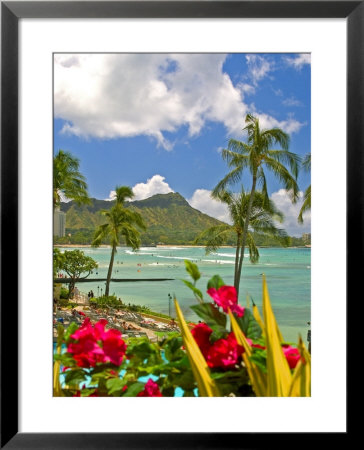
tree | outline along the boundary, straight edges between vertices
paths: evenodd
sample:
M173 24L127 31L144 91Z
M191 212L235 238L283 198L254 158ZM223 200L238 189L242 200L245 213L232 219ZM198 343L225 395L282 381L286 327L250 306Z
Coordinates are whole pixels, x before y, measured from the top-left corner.
M234 184L241 180L242 175L245 170L249 171L252 177L252 184L249 201L247 208L243 231L240 251L239 264L237 271L241 274L245 248L247 241L249 224L254 196L258 185L260 185L266 203L269 201L266 179L264 168L268 169L283 185L290 192L293 203L297 201L298 195L298 186L296 181L298 174L298 164L301 158L294 153L288 151L289 145L289 135L279 128L265 129L260 129L259 119L248 113L245 120L246 125L243 131L247 131L247 142L242 142L231 138L228 143L228 149L223 149L222 156L232 170L217 184L213 191L213 195L216 196L225 189L227 185ZM240 277L236 282L235 288L239 294ZM282 149L275 149L271 147L277 144Z
M302 224L303 222L303 213L306 211L311 209L311 185L305 190L303 200L304 200L298 217L298 222ZM307 154L302 162L302 167L308 172L311 168L311 153Z
M70 298L73 292L76 283L80 278L84 279L88 277L94 269L98 268L98 264L91 257L85 256L84 252L77 250L71 251L65 251L63 254L63 259L61 263L60 268L65 271L70 278L68 298ZM87 272L87 275L83 276L81 275Z
M237 289L241 275L242 266L240 263L241 257L242 239L245 226L248 209L250 202L251 194L247 193L242 189L241 194L233 194L228 191L221 191L213 197L227 205L232 225L224 224L211 227L203 231L195 240L194 244L206 243L206 254L214 252L229 241L233 235L236 247L234 281L234 285ZM281 245L289 245L290 239L285 231L276 227L274 221L283 222L283 214L278 210L270 199L266 200L265 196L262 192L256 191L252 202L250 214L249 227L246 238L246 242L249 252L250 262L255 263L259 261L259 251L255 243L253 232L261 236L263 235L272 237L278 241Z
M62 271L62 266L64 258L64 254L57 248L53 248L53 277L55 278L57 274L61 269Z
M61 150L60 149L54 158L53 165L53 204L54 208L60 205L61 195L73 200L78 204L89 204L90 202L87 191L87 184L83 175L79 171L79 160L68 152Z
M130 188L126 186L116 187L116 204L109 210L102 210L101 213L106 219L106 223L98 227L95 232L92 247L98 247L101 243L103 239L108 238L112 249L107 278L105 292L105 296L109 296L109 288L116 249L123 237L127 246L130 246L133 250L137 250L140 246L141 241L139 229L146 230L145 224L140 214L130 209L125 208L124 203L127 199L133 198L134 194Z

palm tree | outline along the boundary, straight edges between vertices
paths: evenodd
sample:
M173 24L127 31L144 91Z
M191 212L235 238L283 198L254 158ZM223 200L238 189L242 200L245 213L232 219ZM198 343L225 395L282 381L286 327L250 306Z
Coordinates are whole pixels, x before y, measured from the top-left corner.
M254 196L256 191L257 185L261 185L262 193L267 203L269 199L264 168L268 169L283 185L290 192L293 203L297 201L298 195L298 186L296 181L298 174L298 164L301 158L294 153L288 151L289 145L289 135L279 128L265 129L260 129L259 119L248 113L245 120L246 125L243 130L248 132L247 142L242 142L231 138L228 143L228 149L222 150L222 156L232 170L217 184L213 191L213 195L217 196L219 192L225 189L227 185L236 183L240 180L245 169L251 173L252 177L252 185L250 193L250 197L246 213L246 218L242 235L238 272L241 273L242 266L245 248L247 242L248 230ZM236 280L236 289L239 291L240 278ZM282 149L275 149L271 146L278 144Z
M303 200L304 200L298 217L298 222L302 224L303 222L303 213L306 211L311 209L311 185L305 190ZM305 156L305 157L302 162L302 167L308 172L311 168L311 155L310 153Z
M133 250L137 250L141 246L140 233L138 229L145 230L146 226L140 214L123 206L127 198L131 199L134 195L131 189L126 186L116 187L116 204L109 210L104 210L100 212L106 219L106 223L98 227L95 232L92 247L98 247L104 238L109 238L112 249L108 272L105 291L105 295L109 296L109 288L116 249L123 237L127 246L130 246Z
M242 266L239 261L243 257L240 253L242 246L242 240L251 194L245 193L243 187L240 194L233 194L228 191L221 191L213 197L227 205L232 225L227 224L223 224L211 227L205 230L195 239L194 243L199 244L206 242L205 250L207 254L215 251L232 239L234 239L236 246L234 281L234 285L238 292ZM259 258L259 252L255 242L253 232L259 236L269 236L274 238L281 244L285 246L289 244L289 238L285 231L276 227L274 221L283 222L283 214L278 210L270 199L266 199L265 194L259 191L255 191L250 213L249 227L246 238L246 243L249 250L249 256L252 263L258 262Z
M53 205L55 209L60 203L62 194L68 198L73 200L78 204L86 204L90 203L87 191L87 185L84 176L79 171L79 160L68 152L61 150L56 154L53 163Z

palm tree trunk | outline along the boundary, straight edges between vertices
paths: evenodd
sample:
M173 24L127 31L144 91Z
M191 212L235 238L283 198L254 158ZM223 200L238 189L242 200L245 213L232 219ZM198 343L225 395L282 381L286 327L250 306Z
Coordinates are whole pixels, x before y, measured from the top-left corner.
M234 286L237 290L238 288L238 275L239 259L239 255L241 243L241 233L237 233L236 253L235 259L234 278Z
M109 294L109 288L113 265L115 252L116 250L116 245L114 244L113 243L111 257L109 265L105 290L105 296L108 296Z
M244 227L241 247L239 264L237 272L237 286L235 286L237 292L237 296L239 295L239 291L240 281L242 269L242 265L244 257L245 248L247 235L252 206L256 187L256 180L257 182L256 174L254 174L253 177L252 189L251 190L250 196Z

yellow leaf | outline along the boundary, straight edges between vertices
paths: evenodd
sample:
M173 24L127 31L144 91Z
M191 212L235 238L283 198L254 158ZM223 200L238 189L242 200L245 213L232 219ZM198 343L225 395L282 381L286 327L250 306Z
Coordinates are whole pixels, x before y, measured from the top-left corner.
M236 339L239 345L243 346L245 351L242 356L254 391L257 396L266 396L266 375L249 359L252 355L252 351L250 346L231 311L229 309L229 315L232 328Z
M184 345L191 365L192 371L198 386L199 392L199 396L206 397L217 397L221 395L216 384L211 378L209 369L207 364L192 334L187 325L176 298L174 300L177 317L179 322Z
M290 387L292 381L292 377L288 363L283 353L281 345L281 339L279 331L271 305L265 277L263 274L263 312L265 327L265 332L267 352L267 396L272 397L284 397L289 396Z
M311 357L304 344L300 335L299 340L298 349L300 353L301 357L295 368L292 379L289 396L294 397L311 397Z
M54 362L53 375L53 395L57 397L62 396L62 392L60 380L60 368L61 364L59 360ZM61 354L61 346L57 346L57 354Z
M254 304L252 309L253 315L255 319L261 328L262 332L263 337L265 333L264 330L264 325L260 315L258 307Z

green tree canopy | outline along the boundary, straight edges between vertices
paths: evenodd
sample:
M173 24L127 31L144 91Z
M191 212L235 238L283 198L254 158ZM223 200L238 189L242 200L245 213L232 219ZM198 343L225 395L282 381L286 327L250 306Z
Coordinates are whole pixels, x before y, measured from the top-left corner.
M303 202L298 218L298 222L302 224L303 222L303 213L311 209L311 184L305 191L304 193ZM311 168L311 153L307 154L302 162L302 166L304 170L309 171Z
M69 284L69 292L68 297L70 298L73 292L75 285L80 278L84 279L88 277L95 268L99 267L95 260L90 257L86 256L83 251L77 250L73 250L71 251L65 251L59 267L71 278L71 282Z
M84 177L79 170L79 160L68 152L61 150L56 154L53 163L53 203L54 207L59 206L62 194L69 199L73 200L78 204L86 203L87 205L90 201L87 191L87 184Z

